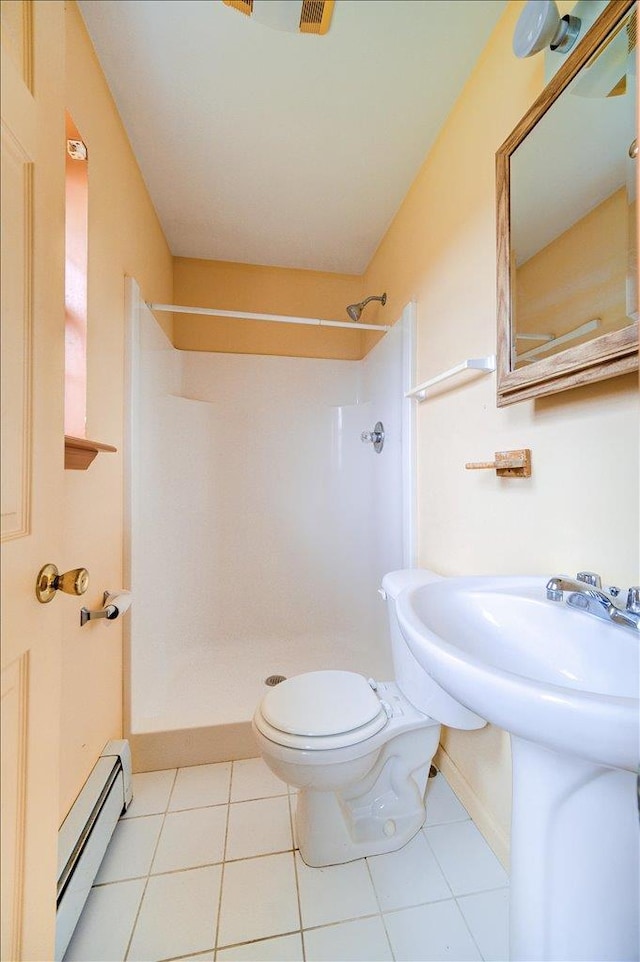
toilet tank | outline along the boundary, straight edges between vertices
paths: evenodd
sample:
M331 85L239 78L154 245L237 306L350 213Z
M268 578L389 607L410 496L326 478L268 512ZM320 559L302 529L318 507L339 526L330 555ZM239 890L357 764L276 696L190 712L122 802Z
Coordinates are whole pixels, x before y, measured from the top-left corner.
M423 669L410 650L401 631L396 612L396 600L400 592L405 589L441 580L441 576L427 569L414 568L395 571L386 574L382 580L381 593L387 604L391 646L396 684L415 708L445 725L461 729L476 729L484 726L486 721L459 703L440 687Z

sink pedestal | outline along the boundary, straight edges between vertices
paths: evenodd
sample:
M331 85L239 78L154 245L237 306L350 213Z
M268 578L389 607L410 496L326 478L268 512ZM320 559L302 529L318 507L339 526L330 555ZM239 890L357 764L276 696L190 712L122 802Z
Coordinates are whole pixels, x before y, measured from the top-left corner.
M560 754L512 735L513 777L513 807L511 845L510 956L512 962L552 960L567 962L623 962L639 959L640 847L636 775L630 772L602 767L569 755Z
M511 843L511 961L516 962L636 962L639 958L639 828L636 783L640 752L638 680L640 669L638 632L549 599L544 578L513 576L448 578L399 592L396 602L398 620L409 647L419 664L449 696L490 723L512 734L513 804Z

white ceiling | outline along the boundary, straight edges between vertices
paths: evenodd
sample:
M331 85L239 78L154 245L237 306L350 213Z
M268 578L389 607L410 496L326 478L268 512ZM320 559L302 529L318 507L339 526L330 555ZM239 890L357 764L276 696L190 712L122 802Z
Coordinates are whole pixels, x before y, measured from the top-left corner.
M366 268L505 6L505 0L336 0L331 27L326 36L288 34L264 27L216 0L80 0L80 7L173 254L181 256L359 274Z

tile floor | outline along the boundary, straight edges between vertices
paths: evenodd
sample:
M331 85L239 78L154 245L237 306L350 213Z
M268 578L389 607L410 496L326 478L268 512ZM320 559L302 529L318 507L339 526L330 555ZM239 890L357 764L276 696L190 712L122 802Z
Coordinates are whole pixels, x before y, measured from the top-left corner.
M258 759L134 775L134 800L117 827L65 957L65 962L157 962L163 960L215 962L347 962L475 960L507 960L507 875L441 774L428 782L427 823L415 838L398 852L322 869L306 867L295 847L292 817L296 796Z

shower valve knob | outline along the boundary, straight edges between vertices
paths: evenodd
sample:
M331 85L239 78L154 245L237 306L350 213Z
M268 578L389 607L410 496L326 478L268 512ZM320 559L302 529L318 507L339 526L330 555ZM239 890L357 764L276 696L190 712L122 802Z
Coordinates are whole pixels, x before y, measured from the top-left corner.
M380 421L375 424L374 430L370 432L364 431L361 434L361 439L363 443L372 443L376 452L379 453L383 450L385 436L383 424Z

